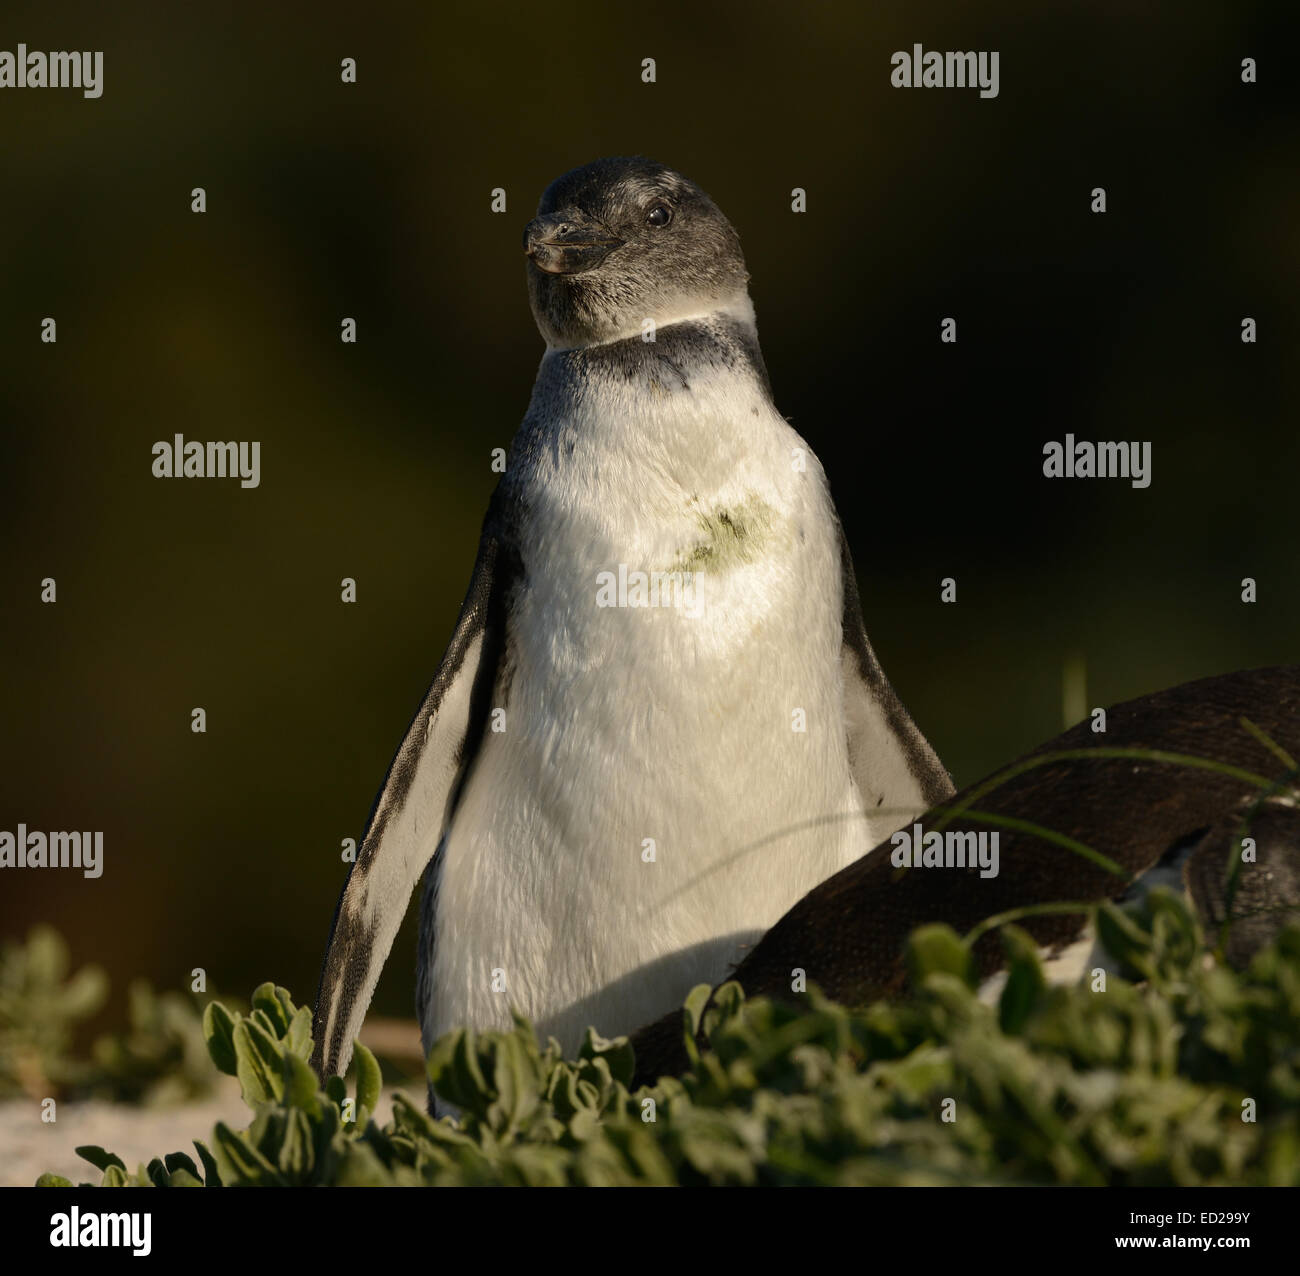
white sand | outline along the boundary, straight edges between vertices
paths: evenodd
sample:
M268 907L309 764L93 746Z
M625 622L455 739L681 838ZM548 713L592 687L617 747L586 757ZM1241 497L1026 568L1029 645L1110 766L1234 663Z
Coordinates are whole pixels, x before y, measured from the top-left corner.
M209 1145L214 1124L221 1120L236 1130L246 1128L253 1116L240 1097L238 1081L222 1075L214 1092L204 1101L168 1108L134 1108L105 1102L59 1103L55 1122L42 1122L40 1104L23 1100L0 1102L0 1187L33 1185L42 1172L54 1172L76 1183L99 1183L101 1172L75 1154L76 1146L97 1145L119 1155L133 1174L139 1164L174 1152L183 1151L199 1164L192 1140L198 1138ZM385 1090L376 1119L382 1124L391 1118L392 1090ZM425 1101L423 1093L410 1088L405 1093L420 1107Z

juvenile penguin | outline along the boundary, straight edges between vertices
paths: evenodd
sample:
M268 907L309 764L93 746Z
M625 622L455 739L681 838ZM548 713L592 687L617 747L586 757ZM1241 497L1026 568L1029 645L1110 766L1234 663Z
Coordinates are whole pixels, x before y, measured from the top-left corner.
M589 1024L606 1036L627 1032L679 1005L694 984L719 981L796 900L953 790L949 777L885 678L865 634L851 557L819 462L772 402L737 232L703 191L676 172L645 159L608 158L556 179L523 234L531 309L546 344L529 406L488 511L466 601L439 670L389 770L337 907L315 1008L313 1065L324 1075L343 1071L412 890L423 874L417 1000L425 1052L449 1029L508 1027L513 1007L572 1052Z

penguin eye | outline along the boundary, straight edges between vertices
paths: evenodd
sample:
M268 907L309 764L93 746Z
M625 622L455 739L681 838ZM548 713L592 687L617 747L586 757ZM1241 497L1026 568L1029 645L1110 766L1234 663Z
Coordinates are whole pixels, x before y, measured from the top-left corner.
M672 219L672 210L664 204L656 204L648 211L646 219L648 224L653 227L661 228L669 224Z

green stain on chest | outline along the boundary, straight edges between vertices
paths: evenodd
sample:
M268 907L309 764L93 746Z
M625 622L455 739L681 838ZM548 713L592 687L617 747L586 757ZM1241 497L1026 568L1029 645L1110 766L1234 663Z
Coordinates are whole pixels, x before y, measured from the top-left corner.
M679 556L669 570L687 572L724 572L755 560L767 551L777 526L777 516L772 507L755 494L749 494L740 501L697 514L701 535L694 545Z

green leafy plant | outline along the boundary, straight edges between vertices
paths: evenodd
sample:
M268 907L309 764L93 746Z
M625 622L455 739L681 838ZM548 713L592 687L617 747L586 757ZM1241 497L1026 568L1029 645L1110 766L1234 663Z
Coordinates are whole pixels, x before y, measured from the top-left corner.
M71 1046L75 1027L102 1008L108 993L108 978L100 966L88 965L70 976L70 953L64 941L51 926L34 926L25 943L7 942L0 952L0 1098L25 1096L38 1099L89 1079L90 1063L72 1057Z
M576 1060L565 1060L553 1040L543 1047L521 1017L508 1032L456 1031L437 1042L427 1063L430 1082L460 1116L436 1121L398 1092L387 1124L374 1121L380 1073L371 1052L357 1045L354 1094L336 1077L322 1088L309 1066L310 1014L272 984L257 989L248 1016L211 1004L203 1017L208 1049L218 1068L238 1077L254 1118L243 1132L218 1124L209 1142L140 1167L134 1175L102 1148L79 1149L108 1185L469 1184L1300 1184L1300 927L1291 927L1239 973L1214 960L1184 903L1168 892L1152 891L1136 914L1101 905L1096 923L1134 980L1112 977L1104 990L1048 985L1031 936L1010 923L999 926L1009 965L998 1004L986 1006L976 993L970 942L943 926L923 926L909 940L910 996L851 1010L810 991L797 1005L746 999L737 984L693 991L683 1012L683 1038L692 1064L687 1074L632 1093L633 1057L627 1040L604 1041L590 1030Z
M94 1094L117 1101L153 1105L175 1105L210 1092L215 1076L207 1048L201 1017L194 999L176 991L155 992L146 981L133 981L128 990L128 1030L99 1037L92 1046L93 1069L88 1088Z
M62 937L49 926L36 926L24 943L7 943L0 955L0 1098L61 1096L94 1097L125 1103L154 1104L178 1103L210 1092L216 1076L208 1055L197 1001L176 991L157 993L144 981L133 981L128 991L128 1029L95 1038L88 1057L80 1057L72 1050L77 1026L103 1008L110 985L103 968L90 964L71 974L70 952Z

